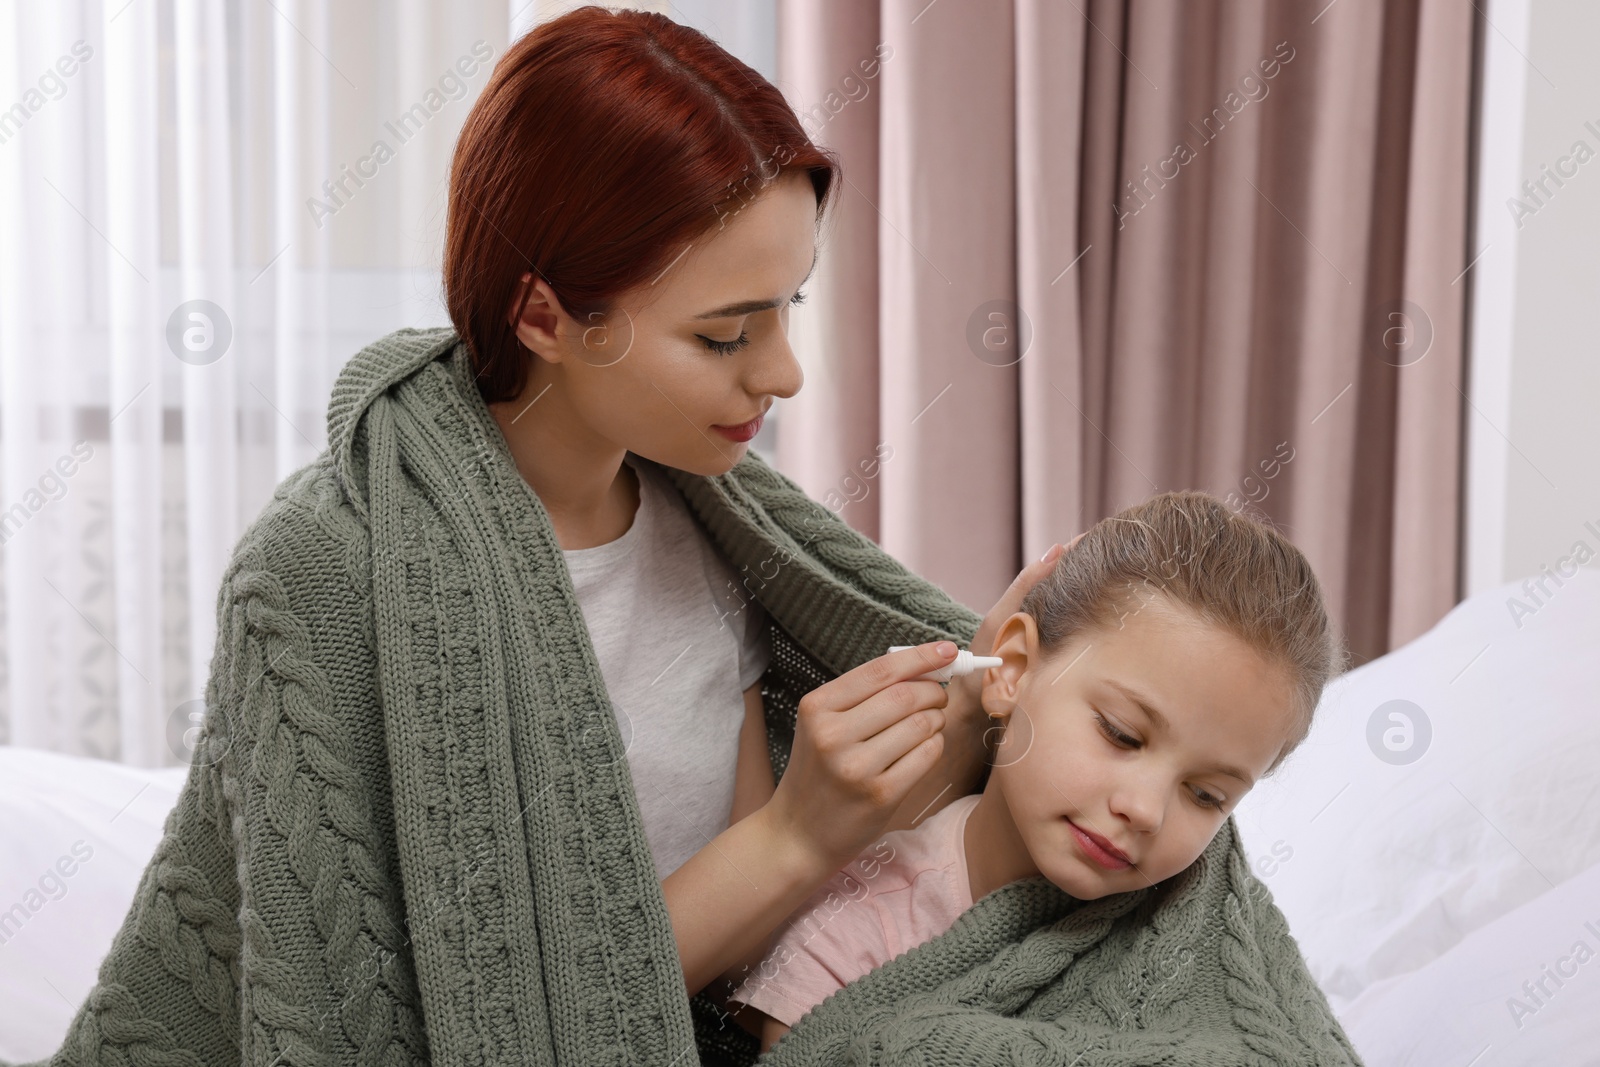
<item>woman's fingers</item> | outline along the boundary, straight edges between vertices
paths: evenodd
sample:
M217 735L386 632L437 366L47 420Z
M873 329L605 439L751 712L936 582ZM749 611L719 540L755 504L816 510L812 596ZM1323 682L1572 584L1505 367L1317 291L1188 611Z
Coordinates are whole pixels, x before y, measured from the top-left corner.
M914 679L895 683L864 701L846 715L836 716L829 736L843 743L862 743L880 735L893 726L925 711L939 711L942 724L942 710L948 703L947 691L940 683L930 680Z
M939 733L948 697L940 683L916 677L948 664L954 657L954 643L941 642L949 647L941 653L934 642L878 657L816 688L801 699L789 764L768 804L787 831L810 843L829 864L840 866L859 852L882 829L911 786L937 761L943 742Z
M971 648L975 654L986 655L992 647L993 638L1005 620L1018 611L1025 596L1030 589L1051 572L1060 556L1065 554L1084 536L1080 533L1064 546L1055 546L1040 559L1023 568L1017 575L984 619L975 635Z
M1006 619L1018 611L1027 592L1051 570L1059 554L1034 562L1020 571L990 611L985 616L972 641L971 648L975 654L987 655L992 646L994 636Z
M800 712L823 719L817 726L832 736L859 741L876 733L889 723L915 710L909 706L901 706L899 715L886 715L882 701L873 701L877 712L872 716L846 715L838 725L831 722L831 713L853 711L898 683L911 681L920 675L947 665L955 659L958 650L953 642L941 641L914 646L869 660L806 694L800 701ZM923 697L932 696L919 682L917 689ZM937 682L926 682L935 689L941 689Z
M921 775L904 776L909 773L905 764L908 759L921 766L924 772L931 767L942 750L942 740L927 744L931 739L941 738L946 714L941 707L919 709L892 722L864 741L857 743L853 758L861 761L864 776L878 777L885 794L904 794Z
M879 781L883 794L889 801L889 809L891 814L918 783L937 766L947 742L942 731L936 731L914 744L880 774Z
M1040 559L1029 564L1020 571L1007 588L996 605L995 611L1004 611L1005 615L1015 612L1020 606L1022 600L1029 589L1052 570L1060 556L1064 553L1066 547L1057 545Z

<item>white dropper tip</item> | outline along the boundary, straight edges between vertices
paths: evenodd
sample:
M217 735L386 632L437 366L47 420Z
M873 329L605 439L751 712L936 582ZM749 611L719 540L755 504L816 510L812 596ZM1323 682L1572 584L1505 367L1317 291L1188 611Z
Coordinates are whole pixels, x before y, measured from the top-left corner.
M968 650L960 650L955 660L943 667L920 675L919 678L944 682L954 677L963 676L990 667L1000 667L1004 660L1000 657L974 655ZM917 646L890 646L889 653L900 651Z

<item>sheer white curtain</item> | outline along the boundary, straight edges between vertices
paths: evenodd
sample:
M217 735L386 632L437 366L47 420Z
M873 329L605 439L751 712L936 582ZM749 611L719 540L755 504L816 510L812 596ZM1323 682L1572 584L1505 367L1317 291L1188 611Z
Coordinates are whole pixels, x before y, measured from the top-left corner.
M233 546L280 480L324 449L326 397L339 367L361 346L397 327L447 324L438 279L450 150L459 126L511 37L577 4L495 0L445 4L413 0L103 0L0 0L0 638L0 742L152 766L186 763L214 643L216 594ZM702 0L696 4L637 4L699 26L771 77L773 4Z

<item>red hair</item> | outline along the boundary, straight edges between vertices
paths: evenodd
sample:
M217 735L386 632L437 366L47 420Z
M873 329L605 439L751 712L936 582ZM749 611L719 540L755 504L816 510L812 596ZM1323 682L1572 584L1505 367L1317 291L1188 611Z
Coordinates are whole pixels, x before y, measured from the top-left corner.
M519 343L507 315L522 274L531 271L545 280L568 313L583 323L604 317L619 294L660 275L690 242L715 229L783 171L807 171L822 217L840 168L836 156L812 143L778 88L702 33L656 13L585 6L537 26L507 48L463 125L451 164L443 282L450 319L469 348L480 391L487 403L515 398L525 386L530 356Z

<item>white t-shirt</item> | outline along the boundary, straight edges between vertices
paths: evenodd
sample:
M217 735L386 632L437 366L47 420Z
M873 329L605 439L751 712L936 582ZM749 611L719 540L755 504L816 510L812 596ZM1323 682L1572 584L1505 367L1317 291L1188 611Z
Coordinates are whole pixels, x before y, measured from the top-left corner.
M592 548L563 551L624 742L647 838L661 879L667 876L729 825L744 708L743 692L765 672L769 658L764 612L700 530L674 486L628 453L624 458L639 476L640 503L629 529L618 539Z

